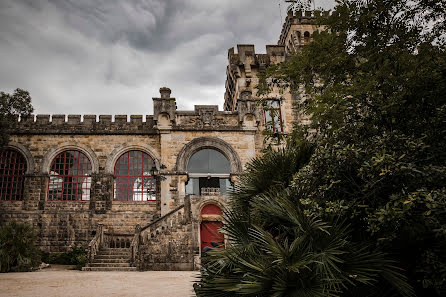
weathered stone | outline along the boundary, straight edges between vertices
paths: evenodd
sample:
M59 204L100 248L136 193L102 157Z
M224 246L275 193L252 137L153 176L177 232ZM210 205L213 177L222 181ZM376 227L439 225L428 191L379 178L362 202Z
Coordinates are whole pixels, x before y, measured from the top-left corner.
M256 54L253 45L237 45L238 53L229 49L224 111L219 111L216 105L197 105L192 111L178 111L176 105L176 99L171 97L171 89L160 88L160 98L153 98L153 116L131 115L129 122L127 115L102 115L84 115L81 122L81 115L52 115L40 115L23 118L10 127L11 139L9 147L20 152L26 160L27 170L24 178L23 201L0 201L0 224L13 220L30 223L38 231L40 249L50 252L62 252L74 245L88 246L93 239L101 240L102 248L119 246L136 253L132 261L123 260L121 251L101 250L86 270L132 270L136 268L155 270L187 270L197 268L199 264L200 240L200 225L203 220L221 220L221 214L201 215L201 209L208 204L214 204L223 209L226 203L226 197L220 194L220 190L204 189L201 196L186 196L186 184L191 177L187 170L187 165L193 154L204 148L217 150L227 158L230 164L230 173L226 176L234 183L249 160L259 155L264 147L265 115L256 92L257 75L270 65L284 61L291 50L287 43L295 38L298 30L312 32L316 29L311 23L312 16L288 15L279 44L266 47L266 54ZM51 165L56 156L65 150L78 150L87 156L91 164L89 201L48 201ZM153 160L154 167L149 173L155 176L156 199L152 201L114 201L116 176L114 171L118 158L124 153L135 150L147 153ZM283 133L291 132L293 122L309 120L294 110L295 102L305 100L293 96L288 92L284 93L275 85L271 96L279 101Z

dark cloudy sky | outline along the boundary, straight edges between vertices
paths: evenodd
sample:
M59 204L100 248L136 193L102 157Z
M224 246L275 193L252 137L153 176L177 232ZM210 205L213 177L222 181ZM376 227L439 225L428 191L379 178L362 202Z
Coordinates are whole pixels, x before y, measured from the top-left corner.
M281 21L285 16L285 4L281 1L281 14L278 0L47 0L0 0L0 91L11 92L16 88L23 88L31 93L36 113L107 114L152 114L152 97L158 97L160 86L167 86L171 88L179 109L193 109L194 104L217 104L222 108L227 57L227 50L237 44L255 44L257 53L265 53L265 44L276 44L281 30ZM316 0L316 6L330 7L332 0Z

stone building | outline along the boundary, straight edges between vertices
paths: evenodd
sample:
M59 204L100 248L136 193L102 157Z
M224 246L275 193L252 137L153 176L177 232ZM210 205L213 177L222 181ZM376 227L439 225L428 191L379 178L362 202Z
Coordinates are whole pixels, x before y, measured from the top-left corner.
M289 133L293 124L301 120L293 107L296 100L289 92L282 93L276 88L268 98L266 106L259 105L255 87L258 83L257 74L270 65L284 61L289 53L306 43L315 26L310 24L311 16L288 14L278 45L266 46L266 54L256 54L253 45L237 45L237 54L234 49L229 49L224 112L213 105L196 105L192 111L177 110L175 101L169 88L161 88L159 97L153 99L153 114L144 118L140 115L83 115L39 115L23 118L12 125L10 143L0 156L0 224L13 220L32 224L38 232L40 249L50 252L61 252L74 245L89 247L89 270L113 269L130 270L171 270L193 269L199 261L201 250L213 241L224 247L224 240L217 231L222 221L221 213L226 204L226 195L249 160L260 154L265 145L263 131L267 129L277 133Z

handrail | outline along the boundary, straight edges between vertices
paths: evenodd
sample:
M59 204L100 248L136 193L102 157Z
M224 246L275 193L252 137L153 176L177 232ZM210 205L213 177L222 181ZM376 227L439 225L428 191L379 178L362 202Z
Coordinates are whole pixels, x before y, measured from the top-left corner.
M159 218L145 226L141 228L141 231L144 231L149 228L161 221L165 219L181 209L185 207L185 204L183 204L181 205L169 212L163 216Z
M103 243L104 237L103 226L102 224L98 224L98 228L96 233L92 240L90 242L88 246L88 259L90 264L93 263L94 258L99 250Z
M135 233L132 240L130 245L131 255L131 260L133 265L138 266L137 260L138 261L140 245L145 243L145 237L146 233L149 233L149 238L152 233L152 231L158 233L158 228L161 228L163 230L170 224L171 226L179 224L183 225L191 222L191 214L190 216L191 208L190 197L185 195L184 200L184 204L180 205L168 213L152 222L141 228L140 224L135 226ZM184 212L182 213L178 211L184 208Z
M135 264L139 250L140 236L141 232L141 228L139 224L135 226L135 233L134 235L130 246L131 250L131 260L132 264Z

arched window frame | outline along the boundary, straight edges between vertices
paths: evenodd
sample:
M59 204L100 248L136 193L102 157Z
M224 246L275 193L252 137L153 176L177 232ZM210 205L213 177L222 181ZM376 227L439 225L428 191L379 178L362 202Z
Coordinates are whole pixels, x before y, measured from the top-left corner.
M25 175L29 169L28 166L28 162L24 154L20 151L14 148L8 147L0 151L0 197L0 201L22 201L24 197L24 187ZM6 159L6 162L3 161ZM12 164L12 168L10 167Z
M47 201L58 202L86 202L90 201L91 189L91 174L93 171L93 165L91 160L87 154L80 150L70 148L59 152L52 158L50 167L49 168L49 178L47 196ZM69 163L71 159L67 154L74 154L73 160L77 163L77 168L70 174L63 174L57 173L55 166L62 166L64 172L67 171L66 167ZM69 191L65 192L66 188L73 190L71 193ZM56 189L60 189L60 193L56 191Z
M229 169L227 173L221 173L199 172L188 172L188 180L186 184L186 194L201 195L224 195L227 189L232 186L231 181L231 166L230 161L225 154L216 148L212 147L203 147L195 151L189 158L187 164L187 168L189 165L189 163L194 156L201 151L206 150L212 150L219 153L228 161ZM201 180L199 180L204 178L209 180L214 179L215 181L218 177L219 187L201 187ZM199 182L198 189L198 193L196 190L191 182ZM222 184L222 182L225 183L227 184Z
M281 108L281 101L277 99L267 99L264 104L263 108L264 114L264 122L266 129L267 130L274 133L282 133L283 131L283 122Z
M310 39L311 35L309 31L305 31L304 34L304 44L308 44L310 41Z
M158 187L156 177L154 173L157 167L157 162L150 154L142 150L136 149L130 149L121 153L116 159L113 172L114 177L113 190L113 200L120 202L155 202L157 199ZM143 164L145 160L149 161L148 171L144 171L144 164L141 169L141 174L130 174L130 162L127 163L128 167L126 168L117 168L122 158L129 158L132 152L141 153ZM117 188L126 189L126 199L117 199ZM117 183L119 178L124 178L127 177L127 187L118 186ZM129 199L129 191L132 191L132 200ZM122 169L127 169L126 174L121 174L125 171ZM150 184L150 187L144 187L145 184ZM131 183L129 181L130 177L134 179ZM147 182L143 181L147 178ZM147 158L143 159L145 155ZM141 184L141 187L137 186Z

